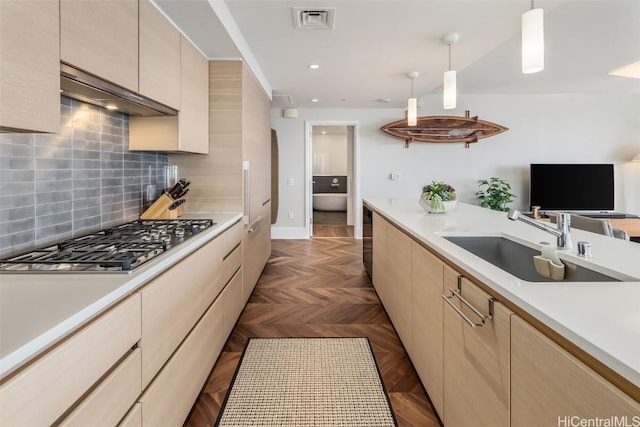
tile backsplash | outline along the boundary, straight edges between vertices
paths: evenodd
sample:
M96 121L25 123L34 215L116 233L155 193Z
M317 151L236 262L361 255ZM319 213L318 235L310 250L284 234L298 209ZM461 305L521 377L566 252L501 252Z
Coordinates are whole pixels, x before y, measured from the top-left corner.
M6 256L68 238L83 235L93 231L137 219L143 208L147 184L156 184L156 196L163 186L167 154L158 152L132 152L128 150L129 116L63 97L61 103L62 122L60 134L26 134L0 133L0 256Z

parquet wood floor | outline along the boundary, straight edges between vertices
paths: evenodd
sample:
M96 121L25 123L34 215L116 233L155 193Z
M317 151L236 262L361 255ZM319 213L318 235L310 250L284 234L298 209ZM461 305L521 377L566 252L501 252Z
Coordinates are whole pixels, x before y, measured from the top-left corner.
M342 337L365 336L369 337L390 400L400 426L413 426L428 427L440 425L425 391L362 266L361 242L350 238L326 238L303 240L273 240L272 255L247 305L242 313L185 424L189 427L200 427L213 425L238 363L240 355L248 337L312 337L335 336Z

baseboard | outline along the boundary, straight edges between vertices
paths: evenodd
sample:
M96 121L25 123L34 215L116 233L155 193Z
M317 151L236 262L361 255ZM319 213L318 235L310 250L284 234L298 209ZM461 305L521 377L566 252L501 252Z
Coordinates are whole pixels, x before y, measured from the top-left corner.
M271 227L271 237L273 240L280 239L309 239L309 237L306 228L302 227Z

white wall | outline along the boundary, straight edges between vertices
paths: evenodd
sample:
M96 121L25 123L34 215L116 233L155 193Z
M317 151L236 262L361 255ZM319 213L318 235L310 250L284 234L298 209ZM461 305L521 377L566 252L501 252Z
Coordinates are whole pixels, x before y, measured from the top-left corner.
M347 176L347 135L331 134L322 135L313 133L313 175L336 175Z
M304 227L304 121L359 121L361 197L419 197L422 186L433 180L441 180L453 185L462 201L478 204L474 194L478 190L477 180L496 176L509 180L518 199L511 206L528 210L528 176L530 163L573 162L610 162L616 164L616 210L640 215L640 163L628 163L640 150L640 95L616 95L564 94L546 95L458 95L458 110L441 110L441 97L433 95L421 98L421 104L434 107L420 108L419 115L463 115L466 108L481 119L507 126L510 130L496 136L481 140L466 150L462 144L413 143L409 149L404 149L404 141L382 133L378 128L404 116L402 109L298 109L298 119L284 119L280 108L272 110L272 127L278 131L280 159L280 205L279 220L273 227ZM393 171L401 174L400 181L390 181L389 176ZM286 211L294 211L294 220L287 219ZM287 178L293 178L294 186L286 186Z

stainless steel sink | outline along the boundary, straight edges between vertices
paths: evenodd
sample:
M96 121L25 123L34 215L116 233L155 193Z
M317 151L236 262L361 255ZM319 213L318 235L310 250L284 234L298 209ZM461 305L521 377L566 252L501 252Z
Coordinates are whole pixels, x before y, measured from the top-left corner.
M533 260L533 256L540 255L540 251L501 236L442 236L447 240L477 256L497 267L525 281L538 282L549 282L554 280L537 273ZM565 265L565 275L564 282L612 282L621 280L561 259Z

